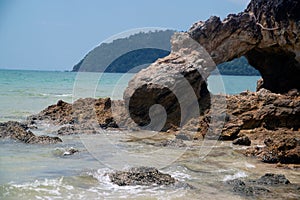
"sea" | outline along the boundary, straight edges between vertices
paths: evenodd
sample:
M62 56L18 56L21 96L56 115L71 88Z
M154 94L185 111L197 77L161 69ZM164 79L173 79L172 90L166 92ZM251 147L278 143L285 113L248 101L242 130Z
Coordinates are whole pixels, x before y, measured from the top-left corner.
M252 158L247 158L235 151L238 147L233 147L231 142L219 141L199 141L198 145L192 144L187 148L179 150L172 147L167 147L163 150L145 143L141 143L137 141L125 142L133 134L129 131L120 131L102 130L101 134L106 137L98 142L98 147L91 147L87 141L95 141L94 135L83 136L77 135L60 136L62 143L50 145L29 145L7 139L0 139L0 199L102 199L222 199L243 199L246 198L235 194L226 187L225 181L237 178L257 178L268 172L285 174L291 182L300 183L300 175L297 171L271 167ZM0 70L0 122L12 121L24 121L28 116L39 112L48 106L56 103L61 100L71 103L80 98L91 97L95 98L108 97L115 99L122 99L124 90L134 74L104 73L82 73L49 71ZM194 188L170 186L118 186L110 182L107 174L117 169L127 169L143 156L147 159L147 166L159 166L160 171L167 173L182 182L190 184ZM211 92L217 94L237 94L246 90L255 91L257 81L259 76L215 76L208 77L208 87ZM59 127L48 124L41 124L37 129L31 130L37 135L48 135L52 136ZM278 199L289 197L296 199L300 197L299 194L282 194L282 190L278 189ZM72 155L64 154L72 147L80 151ZM209 153L204 156L199 156L199 149L209 149ZM140 155L139 157L129 156L130 155ZM120 156L117 151L123 152Z

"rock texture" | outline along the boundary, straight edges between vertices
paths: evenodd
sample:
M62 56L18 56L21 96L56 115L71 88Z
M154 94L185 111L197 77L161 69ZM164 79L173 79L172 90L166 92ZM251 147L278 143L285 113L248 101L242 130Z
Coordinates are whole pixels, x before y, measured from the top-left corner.
M110 98L102 98L98 99L88 98L83 99L79 99L72 104L60 100L54 105L48 107L39 113L35 115L28 117L28 121L40 121L42 120L55 125L63 125L58 131L58 135L64 135L85 133L92 134L97 133L96 128L119 128L115 121L112 114L112 103ZM122 108L120 106L116 108ZM115 102L117 105L118 101ZM115 111L119 113L116 109Z
M172 178L170 175L159 172L157 169L149 167L139 167L137 168L132 168L127 171L117 171L109 174L109 177L112 182L120 186L124 186L145 185L149 186L154 185L168 185L175 184L176 180L176 179Z
M278 189L291 191L289 192L292 194L298 194L299 185L293 184L290 183L290 182L284 175L280 174L274 174L268 173L257 179L253 179L245 180L238 179L230 180L226 182L228 186L231 186L233 192L242 196L246 196L258 199L264 198L277 199L288 198L285 196L280 196L280 192L286 195L285 192L279 191L278 190ZM291 199L295 199L300 196L298 195L294 197L290 196ZM279 187L276 186L281 186Z
M44 136L37 136L32 133L29 129L29 128L26 124L18 123L20 122L8 121L10 122L0 123L0 138L8 138L16 140L22 142L30 144L52 144L57 143L63 141L61 139L57 137Z
M244 152L245 155L257 157L264 162L271 163L292 163L299 164L300 162L300 95L294 91L283 95L271 93L272 92L263 89L258 92L244 92L238 95L227 95L227 107L224 127L220 130L221 134L219 139L224 140L234 140L234 143L238 144L251 145L249 149ZM209 120L205 121L202 118L202 123L209 127Z
M279 93L286 92L293 88L300 89L300 84L299 80L300 72L300 16L299 12L300 8L300 2L293 0L252 0L245 11L238 14L231 14L222 21L217 17L212 17L205 22L201 21L194 24L189 31L189 35L203 46L209 53L217 64L232 60L238 57L245 56L251 65L257 69L261 73L263 80L261 87Z
M193 117L199 115L199 109L198 102L203 97L208 95L206 80L208 73L211 69L213 64L212 60L206 59L210 57L201 46L193 40L185 33L175 33L171 40L172 46L172 51L170 55L164 58L158 60L147 68L136 74L129 84L124 93L125 104L129 111L130 116L136 124L146 129L157 130L167 130L174 126L177 127L184 123ZM164 121L167 122L163 125L159 124ZM155 107L158 103L161 107Z

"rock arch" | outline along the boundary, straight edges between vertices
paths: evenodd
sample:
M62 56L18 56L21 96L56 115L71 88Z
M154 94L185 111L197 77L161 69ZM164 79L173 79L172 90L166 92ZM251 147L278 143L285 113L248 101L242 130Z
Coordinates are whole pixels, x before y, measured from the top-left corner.
M299 38L300 34L300 2L293 0L275 0L271 1L265 0L252 0L244 12L237 14L231 14L222 21L217 17L212 17L205 22L201 21L194 24L188 32L190 36L198 42L209 52L216 64L226 62L238 57L245 56L250 64L260 72L264 82L259 86L265 88L273 92L279 93L283 93L295 88L300 90L300 42Z

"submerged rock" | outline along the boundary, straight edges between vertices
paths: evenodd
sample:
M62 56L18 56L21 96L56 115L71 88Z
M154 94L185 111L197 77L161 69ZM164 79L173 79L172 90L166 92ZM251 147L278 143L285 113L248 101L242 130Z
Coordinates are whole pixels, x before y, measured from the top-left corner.
M256 180L252 180L249 182L255 183L261 185L271 185L271 186L275 185L290 184L290 182L284 175L280 174L278 174L266 173L265 175Z
M59 138L57 137L43 136L45 135L39 136L35 135L31 132L26 124L21 124L23 123L12 121L8 121L10 122L0 123L0 138L8 138L16 140L22 142L30 144L54 144L63 141Z
M284 175L280 174L274 174L268 173L257 179L247 179L245 180L237 179L226 181L226 184L232 187L232 191L242 196L251 196L257 198L265 198L267 197L272 199L275 198L280 198L276 192L276 190L280 189L283 190L287 190L293 193L298 194L299 185L291 184L290 182ZM277 186L281 186L280 188Z
M168 185L175 184L176 180L176 179L172 178L169 174L165 174L160 172L155 168L149 167L139 167L135 168L132 168L127 171L118 171L111 173L108 175L110 179L113 183L118 185L121 186L126 186L143 185L147 186L156 185Z
M250 146L251 145L251 141L247 136L243 136L243 137L238 138L233 141L232 143L235 145L241 145Z

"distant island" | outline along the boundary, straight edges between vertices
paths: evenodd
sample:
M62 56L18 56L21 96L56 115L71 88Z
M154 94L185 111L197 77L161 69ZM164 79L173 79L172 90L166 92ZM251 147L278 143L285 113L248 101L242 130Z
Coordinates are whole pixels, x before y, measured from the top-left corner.
M171 30L160 30L162 31L146 32L140 32L127 37L114 40L110 43L103 43L92 50L77 64L73 67L72 71L75 72L81 71L86 72L97 72L120 73L126 73L128 72L135 73L149 65L159 58L167 56L170 52L170 39L175 31ZM220 74L225 75L231 75L260 76L259 72L249 65L247 60L245 57L241 57L232 61L221 64L217 66Z

